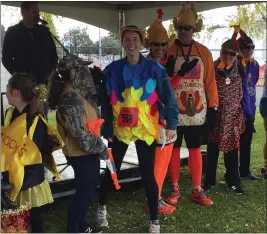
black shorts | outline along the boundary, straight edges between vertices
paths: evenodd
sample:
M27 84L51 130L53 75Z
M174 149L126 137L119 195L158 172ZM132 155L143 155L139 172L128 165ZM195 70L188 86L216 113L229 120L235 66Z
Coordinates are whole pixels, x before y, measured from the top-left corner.
M184 136L187 148L198 148L201 146L202 142L202 138L204 127L205 126L201 125L199 126L178 126L177 129L177 139L175 143L174 144L174 148L176 148L181 147L183 138Z

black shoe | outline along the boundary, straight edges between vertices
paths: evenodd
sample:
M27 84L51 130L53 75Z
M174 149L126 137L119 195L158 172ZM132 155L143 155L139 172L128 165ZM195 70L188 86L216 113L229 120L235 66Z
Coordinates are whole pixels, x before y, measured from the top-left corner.
M228 185L228 188L234 192L236 194L243 194L243 190L241 186L239 185L230 185L232 186Z
M263 176L267 174L267 169L263 168L261 168L260 172L262 176L263 174Z
M86 233L102 233L102 228L96 227L89 225L85 232Z
M241 176L242 179L246 179L254 181L260 181L260 179L252 174L250 174L246 176Z
M202 187L204 191L205 192L209 190L216 185L210 184L204 184Z

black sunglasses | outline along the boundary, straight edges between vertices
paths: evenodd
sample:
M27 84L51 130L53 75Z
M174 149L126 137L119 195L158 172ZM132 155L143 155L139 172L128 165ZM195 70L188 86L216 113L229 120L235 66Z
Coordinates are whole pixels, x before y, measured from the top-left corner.
M223 50L221 51L223 55L237 56L236 55L236 53L235 52L225 51Z
M169 45L168 44L167 42L158 43L156 42L152 42L151 44L157 47L163 46L162 47Z
M251 45L253 46L245 46L244 49L246 49L251 50L249 49L254 50L255 49L255 45Z
M189 31L194 27L192 26L186 25L188 26L177 26L176 30L177 29L179 31L186 30L184 31Z

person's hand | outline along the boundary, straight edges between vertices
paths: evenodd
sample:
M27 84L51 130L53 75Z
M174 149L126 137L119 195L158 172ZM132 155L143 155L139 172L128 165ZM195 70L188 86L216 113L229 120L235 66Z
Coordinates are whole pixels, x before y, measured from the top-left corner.
M210 107L209 109L208 107L207 114L207 120L208 126L211 131L215 131L214 130L216 126L216 117L217 111L214 107Z
M175 137L177 133L176 134L176 130L168 130L167 128L166 133L166 142L170 141L171 139Z
M102 160L106 160L109 159L108 150L105 146L105 149L99 154L99 158Z
M114 138L108 138L108 142L114 142L113 139Z

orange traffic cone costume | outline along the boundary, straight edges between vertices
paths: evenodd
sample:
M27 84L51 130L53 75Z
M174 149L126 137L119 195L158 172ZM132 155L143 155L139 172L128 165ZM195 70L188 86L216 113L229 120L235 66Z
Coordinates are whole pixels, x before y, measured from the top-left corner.
M169 164L173 147L173 142L177 139L172 139L172 142L167 142L165 146L161 147L164 140L166 132L164 127L165 123L164 116L160 120L162 128L160 129L159 136L158 145L156 148L155 165L154 172L156 181L157 181L159 193L159 197L158 212L161 214L172 214L176 207L166 204L161 197L162 187L165 179ZM163 13L161 9L157 10L158 17L153 22L147 31L147 36L144 40L143 44L145 48L150 48L151 43L159 41L164 41L169 44L165 46L170 47L173 43L176 35L172 35L169 39L167 32L162 23L162 19ZM164 67L166 60L166 54L160 59L159 63ZM146 58L154 59L153 55L153 51L152 49ZM161 105L163 104L158 104Z

